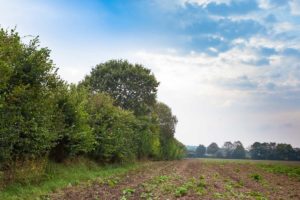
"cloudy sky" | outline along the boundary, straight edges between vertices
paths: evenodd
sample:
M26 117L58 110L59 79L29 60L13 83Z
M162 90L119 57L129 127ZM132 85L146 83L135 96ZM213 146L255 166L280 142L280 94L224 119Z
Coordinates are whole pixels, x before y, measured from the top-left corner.
M92 0L88 1L34 0L0 0L0 25L4 28L16 28L25 39L39 35L43 46L49 47L52 51L52 58L59 69L59 73L64 80L75 83L82 79L96 64L112 59L127 59L131 62L142 64L153 71L160 83L158 95L159 100L168 104L179 119L176 136L181 142L191 145L208 144L214 141L221 145L226 141L241 140L246 147L255 141L272 141L289 143L300 148L300 0L126 0Z

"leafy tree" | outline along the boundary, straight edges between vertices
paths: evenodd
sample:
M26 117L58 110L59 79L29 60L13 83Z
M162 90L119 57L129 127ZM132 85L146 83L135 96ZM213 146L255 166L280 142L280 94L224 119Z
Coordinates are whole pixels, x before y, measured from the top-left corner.
M206 147L205 146L200 144L196 149L196 156L199 157L204 157L206 152Z
M66 158L70 156L74 156L80 154L87 153L94 149L96 142L94 135L91 128L88 123L89 117L87 112L88 102L88 94L85 88L79 88L74 85L70 85L62 84L60 88L56 93L56 102L57 108L55 117L56 131L60 134L56 141L56 145L51 151L51 157L57 161L62 161Z
M215 143L214 142L210 144L207 148L207 154L216 154L219 149L219 146Z
M131 112L123 110L121 108L113 106L113 100L108 96L104 94L98 93L99 94L94 94L90 97L89 102L88 112L90 116L89 121L90 125L93 129L94 134L96 138L97 144L96 148L92 151L91 155L96 159L103 162L126 162L135 159L137 148L134 142L134 138L136 137L135 129L134 129L136 122L135 116Z
M233 153L235 146L234 148L234 144L233 144L229 141L228 141L224 143L223 148L225 152L225 157L227 158L231 158L232 154L232 151Z
M251 147L250 154L251 152L251 158L256 159L271 159L269 160L277 159L276 150L276 143L265 143L255 142Z
M246 155L246 152L243 145L240 141L235 141L233 145L234 145L234 150L232 152L231 157L237 159L244 159Z
M148 116L141 116L137 117L135 127L136 136L134 140L138 150L137 151L137 155L139 159L145 159L149 158L156 159L160 158L161 153L160 132L158 124L156 118L152 115Z
M90 87L92 91L97 92L104 92L109 94L114 99L116 104L124 109L128 110L132 110L137 115L143 115L150 112L151 107L155 105L156 99L157 88L159 84L150 70L145 68L141 65L137 64L130 64L129 62L121 60L111 60L107 62L100 64L93 68L90 75L86 77L82 84Z
M294 148L295 154L295 160L296 160L300 161L300 148Z
M178 121L175 115L172 114L172 111L170 107L165 104L161 102L158 102L155 107L155 111L158 117L158 120L162 137L173 137L175 132L176 126L176 125Z
M290 144L277 144L276 149L277 159L282 160L294 160L295 158L295 151Z
M177 118L173 115L170 107L163 103L157 103L155 107L155 113L157 114L159 127L160 127L160 135L161 151L161 155L163 159L173 159L177 157L176 153L174 152L182 153L182 146L174 137L175 130L177 122Z
M58 78L55 72L55 69L49 55L51 51L46 48L40 48L38 38L33 39L27 44L22 43L20 36L13 30L8 32L0 28L0 122L0 159L4 162L37 158L46 155L53 146L57 136L54 130L53 116L55 111L54 98L54 92L57 86Z

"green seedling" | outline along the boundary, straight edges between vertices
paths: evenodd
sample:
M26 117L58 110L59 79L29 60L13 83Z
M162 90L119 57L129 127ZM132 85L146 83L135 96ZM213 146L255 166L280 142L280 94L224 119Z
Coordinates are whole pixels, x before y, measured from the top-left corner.
M254 181L259 182L263 180L261 179L263 179L261 175L254 173L256 174L251 174L250 176Z
M180 197L184 196L188 193L188 189L186 187L180 186L182 187L178 187L175 192L175 197Z

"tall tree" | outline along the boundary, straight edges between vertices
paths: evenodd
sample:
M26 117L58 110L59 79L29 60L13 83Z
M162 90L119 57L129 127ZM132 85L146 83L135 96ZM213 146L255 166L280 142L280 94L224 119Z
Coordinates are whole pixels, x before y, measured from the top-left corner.
M254 159L269 159L271 160L278 159L278 157L276 151L276 143L269 143L263 142L265 143L255 142L251 147L250 154L251 152L251 157Z
M245 158L246 154L246 153L245 149L243 145L240 141L235 141L233 145L234 145L234 151L233 149L231 157L237 159L241 159Z
M277 158L280 160L295 160L295 151L290 144L277 144L276 149Z
M215 143L214 142L210 144L207 148L207 153L210 154L216 154L219 149L219 146Z
M223 148L225 152L225 157L227 158L231 158L233 150L234 150L234 144L231 143L233 142L228 141L224 143Z
M160 128L160 137L162 156L163 159L173 159L179 157L183 155L185 151L185 147L179 142L174 138L175 128L176 128L177 120L176 116L172 114L171 108L166 105L167 104L161 103L157 103L154 110L157 115L158 119L158 123Z
M93 129L94 134L96 138L97 144L96 148L92 151L91 155L96 159L103 162L123 162L133 160L135 157L137 149L136 145L134 143L134 138L136 137L136 133L134 127L136 121L135 117L131 112L123 110L119 107L113 106L113 101L110 96L100 93L92 94L89 100L89 104L88 111L90 117L89 121L90 125Z
M199 157L204 157L206 152L206 147L205 146L200 144L196 149L196 156Z
M98 65L92 69L91 74L85 77L87 78L81 83L90 87L92 91L99 92L103 92L107 93L114 98L116 104L124 109L131 110L137 115L143 115L150 112L151 108L155 105L156 99L157 88L159 84L154 76L149 69L144 68L142 65L136 64L131 64L125 60L112 60Z
M155 105L155 111L158 116L158 120L162 135L166 137L173 137L174 135L177 122L177 120L176 116L172 114L172 111L170 107L165 104L161 102L160 102Z
M56 112L55 117L56 131L59 135L55 143L56 143L55 147L51 149L50 156L51 158L58 162L62 161L66 158L70 156L75 156L79 154L90 152L95 147L96 141L91 128L88 122L89 116L87 112L88 103L88 91L84 88L79 88L74 85L61 84L61 86L57 89L55 101L56 105Z

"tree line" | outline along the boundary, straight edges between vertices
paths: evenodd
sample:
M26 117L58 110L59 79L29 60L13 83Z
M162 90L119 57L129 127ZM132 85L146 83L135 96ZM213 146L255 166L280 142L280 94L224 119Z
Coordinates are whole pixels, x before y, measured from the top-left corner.
M31 39L29 43L24 43L18 33L14 30L9 30L0 29L0 171L9 172L26 165L34 163L35 169L44 169L49 159L60 163L67 159L82 156L104 163L118 163L129 162L139 159L169 160L184 157L185 147L174 136L177 119L172 113L171 108L165 104L157 101L157 90L159 83L151 71L139 64L132 64L125 60L112 60L96 65L88 75L78 84L70 84L60 78L57 73L58 69L50 58L50 52L48 48L40 47L40 43L38 38ZM13 177L13 172L8 174Z
M279 143L277 144L272 142L268 143L264 142L264 143L257 142L253 143L249 149L245 149L243 145L240 141L232 142L229 141L224 143L222 147L220 147L214 142L210 144L210 145L206 147L201 144L194 148L188 148L187 157L205 157L220 158L243 159L269 160L300 160L300 148L294 148L289 144Z

